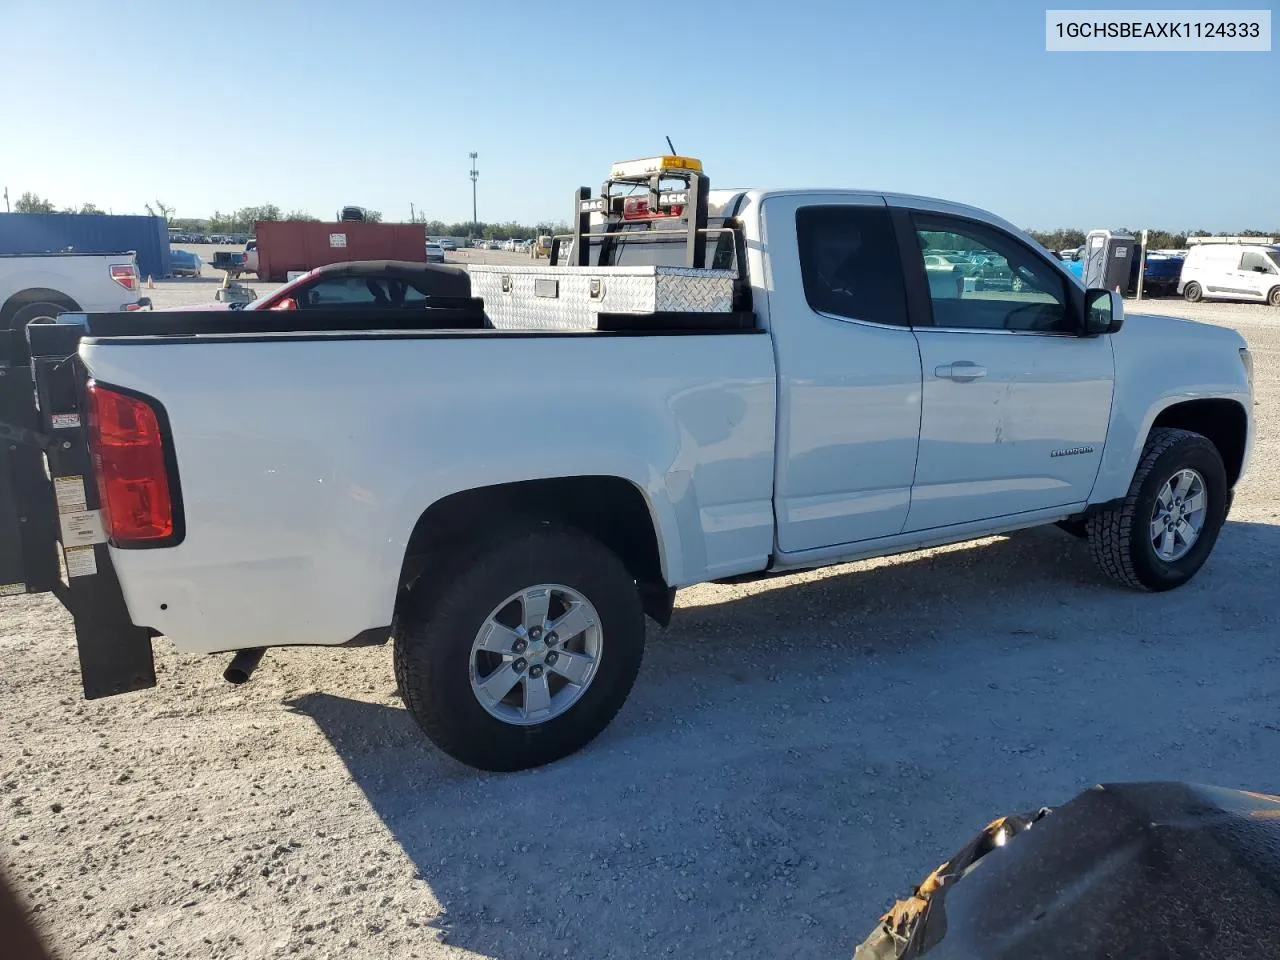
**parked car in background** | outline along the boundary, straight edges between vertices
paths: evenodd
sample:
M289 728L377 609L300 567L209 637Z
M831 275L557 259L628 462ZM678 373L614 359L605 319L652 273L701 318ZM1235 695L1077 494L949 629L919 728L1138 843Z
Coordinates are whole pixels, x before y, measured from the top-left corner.
M457 251L457 245L451 238L441 238L438 242L439 246L445 251Z
M924 261L926 269L939 269L944 270L949 267L953 267L965 276L973 275L976 271L976 267L972 259L957 254L943 253L941 254L930 254L925 256Z
M1194 302L1205 299L1260 301L1280 308L1280 245L1202 244L1192 247L1187 253L1176 290L1188 301Z
M222 301L169 308L163 312L303 310L320 307L426 308L438 305L441 299L470 299L471 290L467 272L459 266L444 266L393 260L373 260L336 263L315 268L266 295L247 303Z
M1146 253L1143 274L1143 295L1160 296L1167 296L1176 293L1185 260L1182 255L1173 255L1152 251ZM1136 262L1131 272L1130 288L1136 290L1138 272Z
M198 277L202 275L203 260L197 254L191 251L179 248L171 248L170 253L172 275L176 277Z
M445 253L443 248L439 243L428 241L426 244L426 259L428 263L445 263Z

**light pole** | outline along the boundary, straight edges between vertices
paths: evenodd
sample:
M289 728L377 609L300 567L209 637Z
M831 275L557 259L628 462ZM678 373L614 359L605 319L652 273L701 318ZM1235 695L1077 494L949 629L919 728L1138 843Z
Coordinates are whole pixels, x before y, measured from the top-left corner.
M469 157L471 161L471 167L469 175L472 183L473 191L473 232L478 229L478 221L476 197L476 185L478 177L478 171L476 167L476 161L478 157L478 153L474 152L470 152Z

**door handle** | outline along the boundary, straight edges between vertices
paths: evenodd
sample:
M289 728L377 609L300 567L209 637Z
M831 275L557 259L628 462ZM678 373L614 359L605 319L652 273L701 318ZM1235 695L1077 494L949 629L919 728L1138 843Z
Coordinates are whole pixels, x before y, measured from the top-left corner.
M935 367L935 377L942 379L948 379L958 382L970 382L986 376L987 372L985 368L970 361L957 361L950 364Z

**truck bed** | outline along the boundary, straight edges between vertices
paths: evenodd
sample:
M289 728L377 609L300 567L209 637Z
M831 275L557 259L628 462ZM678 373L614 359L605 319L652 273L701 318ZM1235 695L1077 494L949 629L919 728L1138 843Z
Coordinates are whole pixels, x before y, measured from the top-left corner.
M99 542L53 585L47 557L62 555L57 516L7 549L15 566L33 551L47 560L25 590L53 590L82 615L77 624L86 694L101 695L155 684L150 668L150 633L165 634L181 649L196 652L297 644L337 645L387 633L409 536L427 506L458 491L573 473L624 478L664 507L655 521L675 543L677 529L701 531L696 543L665 572L671 584L696 582L764 565L771 550L775 380L771 340L748 313L604 315L600 328L568 331L492 329L479 301L465 301L426 312L348 310L64 315L57 324L31 330L42 399L53 386L62 399L41 410L0 410L0 420L40 425L54 474L83 477L87 511L97 508L92 468L79 424L76 390L88 379L151 398L163 413L181 514L181 539L160 549L122 549ZM50 483L33 490L30 462L24 468L27 503L52 504ZM8 393L10 407L31 406L31 391ZM53 429L53 415L75 418L72 429Z

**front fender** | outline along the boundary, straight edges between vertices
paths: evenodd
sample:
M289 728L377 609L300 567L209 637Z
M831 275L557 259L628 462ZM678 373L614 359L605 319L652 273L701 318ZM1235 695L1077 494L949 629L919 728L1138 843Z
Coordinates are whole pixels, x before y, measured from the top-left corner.
M1252 391L1238 350L1247 344L1235 330L1172 318L1129 313L1121 331L1114 335L1116 366L1114 399L1105 449L1090 501L1098 504L1126 495L1153 424L1162 413L1179 403L1207 399L1224 399L1239 403L1245 412L1248 427L1244 461L1247 465L1254 433Z

